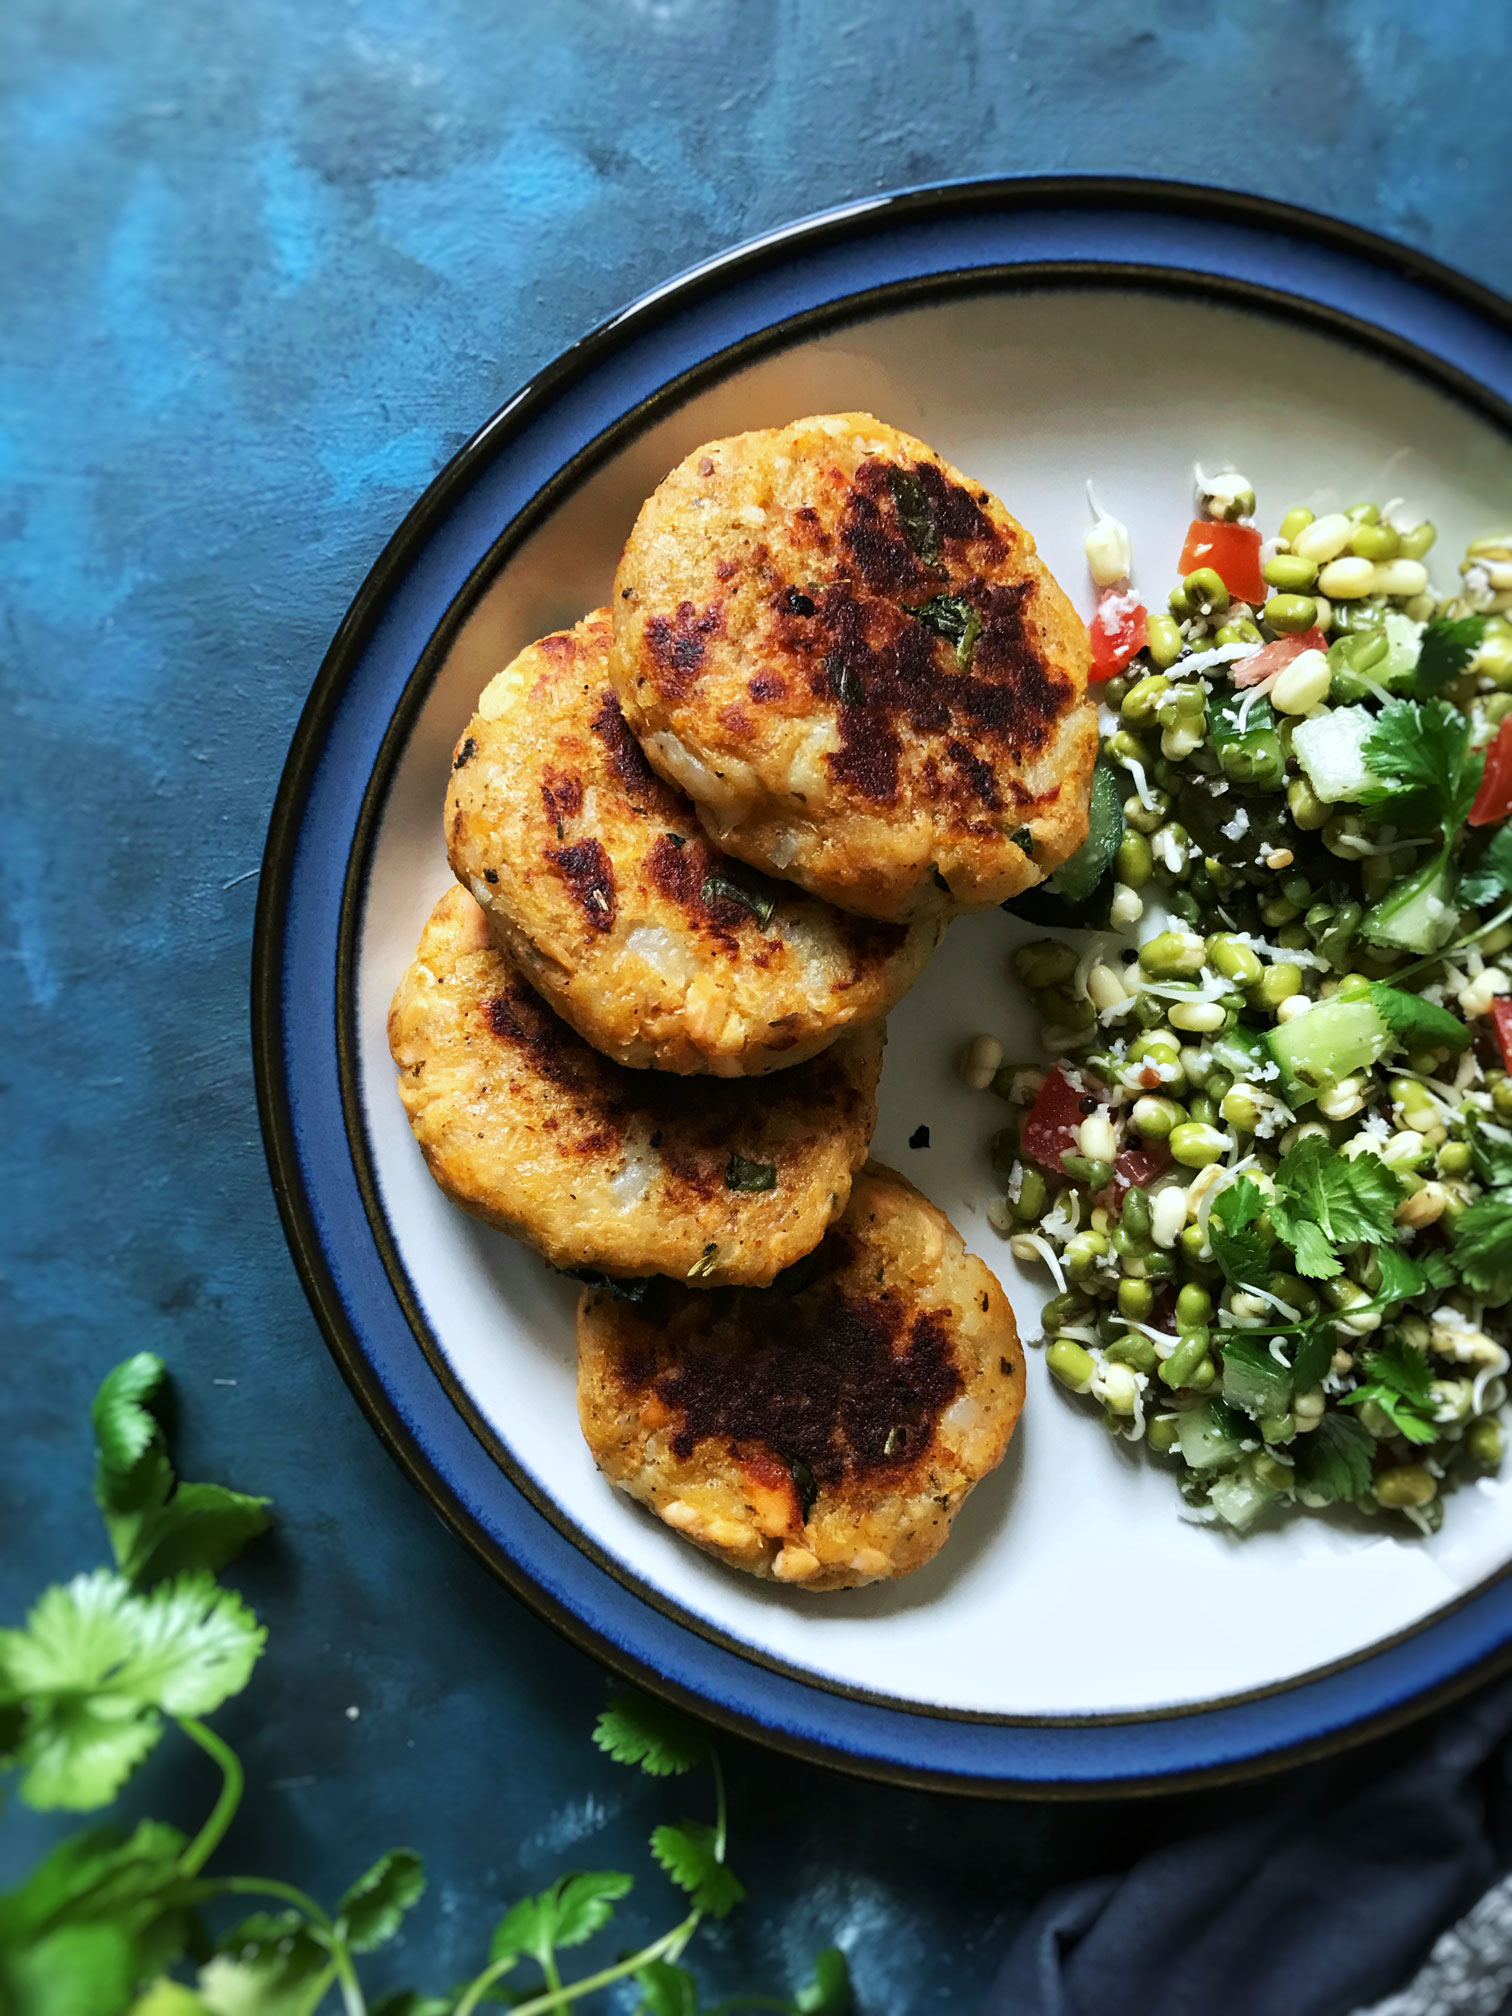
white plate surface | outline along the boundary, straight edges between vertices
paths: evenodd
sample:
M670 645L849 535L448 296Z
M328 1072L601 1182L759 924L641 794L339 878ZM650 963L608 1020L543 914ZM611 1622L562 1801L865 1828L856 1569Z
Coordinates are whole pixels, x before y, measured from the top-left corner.
M1005 499L1085 613L1093 603L1082 555L1086 479L1133 533L1136 579L1156 606L1170 585L1191 508L1191 464L1240 466L1255 484L1266 529L1298 502L1320 511L1362 496L1402 496L1441 530L1430 569L1447 586L1465 539L1497 522L1506 497L1506 449L1487 423L1407 374L1307 328L1193 300L1101 290L996 295L895 313L795 347L728 378L651 430L589 480L511 560L459 635L403 753L375 846L358 956L360 1081L379 1186L398 1249L439 1346L483 1417L568 1523L667 1603L802 1674L911 1704L1013 1717L1120 1712L1206 1702L1291 1680L1417 1625L1512 1559L1508 1485L1491 1479L1455 1493L1439 1536L1411 1542L1309 1516L1243 1540L1180 1521L1172 1476L1108 1438L1089 1409L1059 1393L1031 1349L1027 1409L1004 1466L970 1498L941 1557L899 1586L818 1597L759 1584L708 1561L599 1479L576 1427L572 1325L575 1292L523 1249L450 1207L429 1180L396 1096L384 1029L388 1002L433 902L449 882L440 821L450 752L485 681L525 643L606 600L618 553L644 495L700 441L825 410L866 409L922 437ZM1037 1060L1033 1018L1006 977L1006 954L1030 929L995 911L957 921L927 975L892 1017L875 1150L933 1197L1008 1287L1025 1338L1036 1336L1045 1277L1020 1271L982 1214L994 1191L984 1147L1002 1109L953 1079L952 1056L979 1029L999 1032L1012 1056ZM911 1153L907 1137L925 1121L932 1147Z

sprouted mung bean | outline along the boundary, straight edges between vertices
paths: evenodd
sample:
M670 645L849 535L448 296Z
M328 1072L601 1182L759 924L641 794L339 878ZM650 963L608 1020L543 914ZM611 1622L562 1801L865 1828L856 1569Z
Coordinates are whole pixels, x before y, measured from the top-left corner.
M963 1076L1005 1100L990 1154L1000 1190L988 1214L1020 1260L1054 1279L1041 1340L1053 1378L1174 1471L1187 1518L1244 1531L1265 1513L1343 1504L1435 1531L1449 1490L1500 1466L1512 1315L1512 824L1512 541L1488 536L1469 547L1452 599L1428 588L1433 526L1364 502L1320 517L1298 506L1259 549L1262 593L1241 601L1217 565L1189 570L1126 667L1101 687L1105 784L1087 844L1107 866L1090 901L1073 875L1022 909L1076 933L1022 944L1010 964L1038 1010L1050 1068L1005 1064L995 1039L979 1037L962 1061ZM1243 528L1256 509L1251 485L1233 473L1199 480L1199 508L1215 526ZM1128 537L1100 510L1087 547L1098 586L1127 591Z

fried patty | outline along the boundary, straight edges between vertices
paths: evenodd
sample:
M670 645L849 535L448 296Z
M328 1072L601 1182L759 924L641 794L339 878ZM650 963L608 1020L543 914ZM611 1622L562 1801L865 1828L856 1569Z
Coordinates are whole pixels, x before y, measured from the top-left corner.
M814 1590L850 1587L909 1573L937 1553L967 1492L1002 1460L1024 1400L1024 1361L1011 1308L998 1282L934 1206L894 1172L872 1163L856 1178L846 1214L811 1258L761 1294L741 1289L700 1296L674 1283L657 1283L636 1306L590 1287L581 1298L578 1320L580 1422L603 1474L684 1536L735 1568Z
M643 506L615 577L612 678L628 721L654 767L691 797L721 849L860 914L891 920L997 904L1039 881L1077 849L1086 833L1097 718L1086 696L1090 646L1085 626L1036 553L1034 540L997 500L919 441L864 414L821 416L708 444L683 460Z
M689 802L653 772L626 725L606 670L613 628L607 608L528 647L491 681L454 753L444 825L453 871L486 910L493 935L555 1009L591 1044L628 1066L733 1076L792 1066L820 1052L844 1029L883 1017L918 974L939 939L940 923L885 924L843 913L787 885L770 882L712 848Z
M818 1057L772 1081L690 1078L625 1069L590 1047L541 1000L516 964L492 943L482 909L456 886L437 903L390 1008L388 1033L402 1100L431 1173L444 1192L464 1209L528 1243L553 1265L637 1278L663 1273L705 1284L764 1284L812 1250L844 1208L874 1129L884 1031L879 1024L844 1036Z

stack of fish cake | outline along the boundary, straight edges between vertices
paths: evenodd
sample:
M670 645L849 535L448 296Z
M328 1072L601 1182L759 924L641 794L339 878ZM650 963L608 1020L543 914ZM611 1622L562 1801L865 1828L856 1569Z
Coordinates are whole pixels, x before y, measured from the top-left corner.
M390 1010L390 1040L411 1125L436 1182L462 1207L523 1239L555 1266L591 1275L579 1311L581 1424L601 1469L683 1535L737 1567L816 1590L906 1573L936 1552L967 1489L1001 1459L1023 1398L1023 1360L1006 1296L930 1203L868 1158L887 1012L916 979L954 913L996 904L1051 873L1083 840L1097 725L1086 695L1087 633L1013 517L921 443L866 415L838 415L708 444L681 462L641 509L606 607L526 648L489 683L456 747L443 816L456 887L439 902Z

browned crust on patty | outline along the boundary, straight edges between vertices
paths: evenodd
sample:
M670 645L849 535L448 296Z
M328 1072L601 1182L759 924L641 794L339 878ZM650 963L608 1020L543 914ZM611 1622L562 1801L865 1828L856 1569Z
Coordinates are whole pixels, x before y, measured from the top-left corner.
M739 1289L700 1297L673 1283L659 1283L634 1307L590 1288L579 1309L579 1405L585 1436L607 1476L696 1543L738 1568L813 1589L841 1588L908 1572L938 1551L969 1488L1001 1460L1022 1404L1025 1373L1013 1315L1000 1286L932 1204L890 1170L873 1163L856 1179L848 1211L815 1253L761 1295Z
M1086 628L1037 555L1032 537L991 494L915 439L862 414L818 417L705 445L676 468L643 507L615 580L612 680L653 765L687 789L722 848L865 914L889 917L998 903L1041 880L1084 839L1097 724L1086 696L1089 650Z
M405 1110L435 1181L462 1208L530 1244L556 1267L586 1267L625 1277L698 1272L699 1284L763 1284L811 1250L843 1208L872 1134L884 1033L878 1025L856 1032L777 1080L690 1078L625 1069L589 1047L530 987L517 965L493 944L481 909L463 889L453 888L437 904L390 1009L388 1032ZM731 1186L734 1158L772 1172L772 1188L759 1192Z
M938 923L888 924L842 912L788 885L762 877L713 848L688 800L654 773L630 732L607 674L613 627L607 608L526 648L491 681L455 750L444 815L452 870L485 908L494 938L584 1039L628 1066L733 1076L790 1067L818 1053L841 1033L886 1014L921 969L938 938Z

